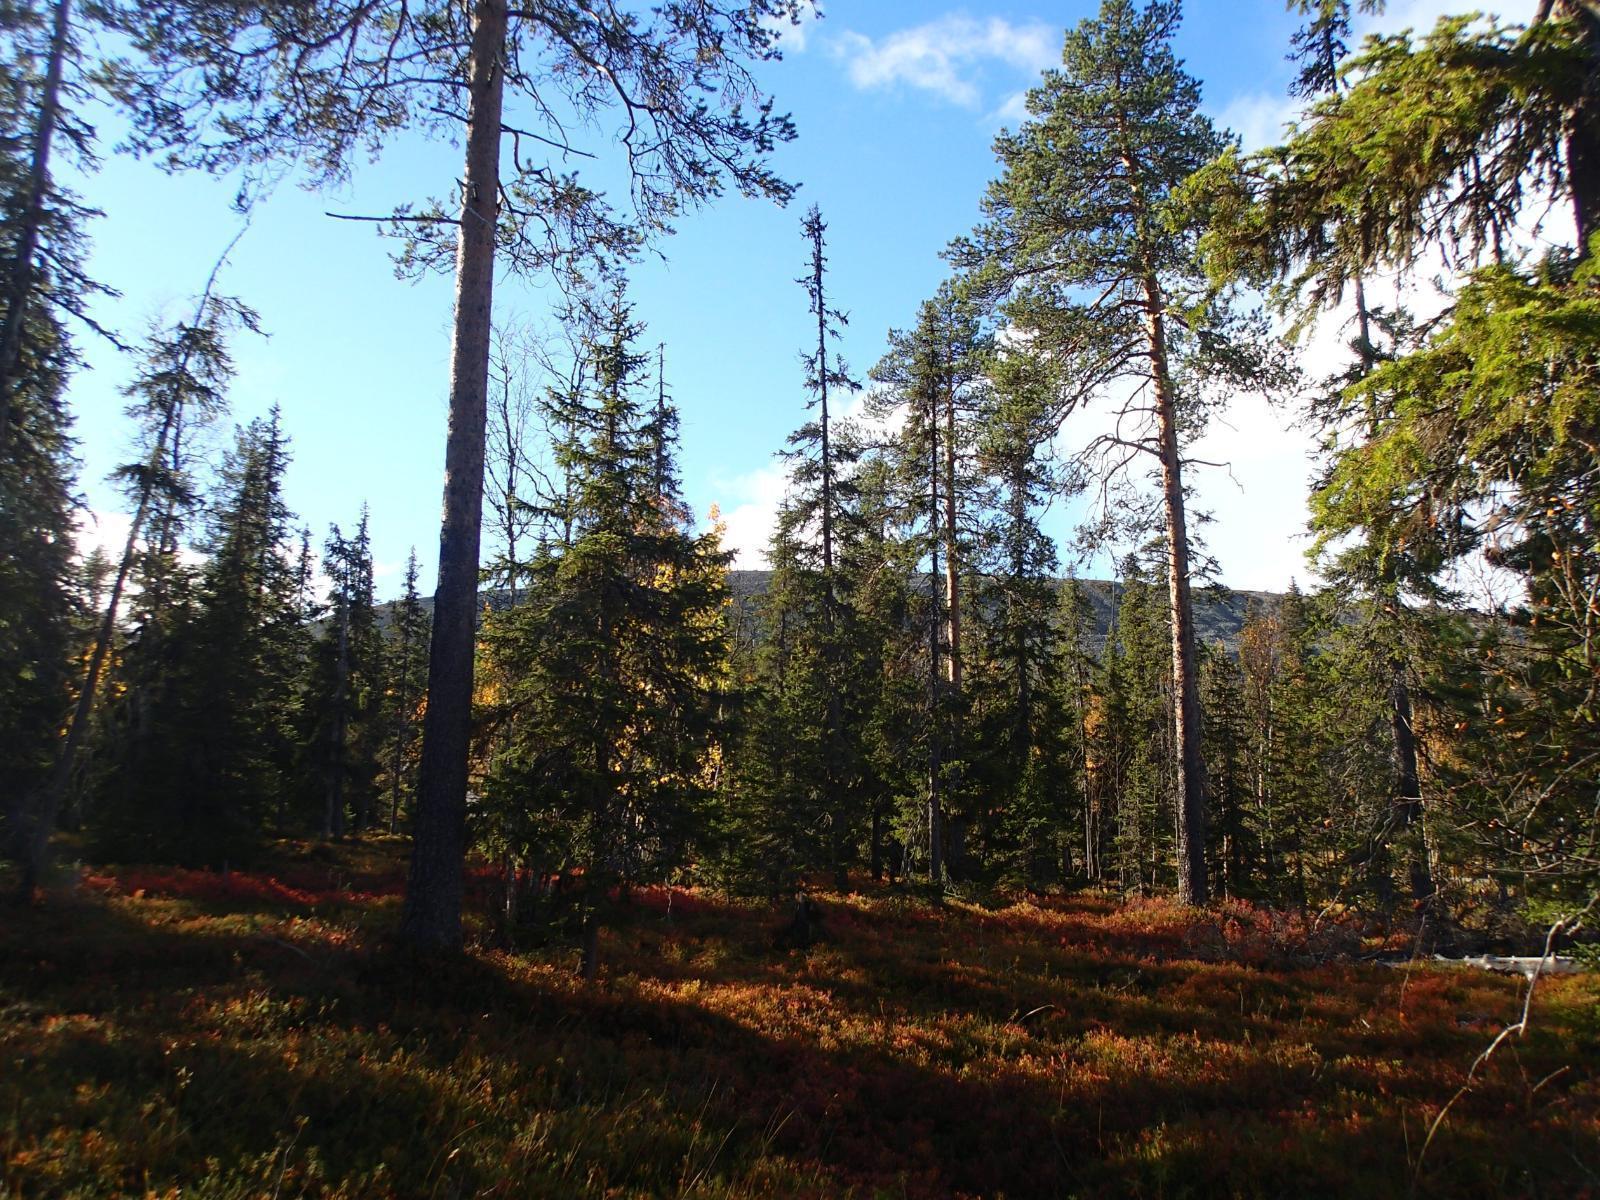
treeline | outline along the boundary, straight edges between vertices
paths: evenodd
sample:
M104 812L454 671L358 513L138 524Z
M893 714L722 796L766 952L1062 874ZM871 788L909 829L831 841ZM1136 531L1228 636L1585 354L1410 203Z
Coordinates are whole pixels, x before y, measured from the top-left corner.
M93 285L76 270L78 208L65 195L29 209L38 156L0 142L13 289L22 334L6 369L5 554L0 556L7 832L29 887L55 826L80 827L96 854L226 865L273 836L405 830L416 840L404 935L425 947L458 942L465 857L479 854L499 881L491 917L507 935L577 901L590 965L606 903L637 885L685 877L775 895L818 881L1080 886L1394 912L1404 902L1432 920L1508 913L1576 925L1596 901L1600 773L1600 313L1590 249L1599 206L1600 108L1587 89L1600 35L1586 7L1557 1L1527 30L1459 19L1351 48L1350 5L1313 3L1291 49L1305 114L1283 145L1247 155L1200 111L1200 88L1172 52L1178 5L1111 0L1065 36L1063 64L1030 93L1022 126L1002 135L980 225L948 248L951 273L862 379L838 355L845 300L832 291L824 217L806 213L795 322L810 403L785 452L791 482L769 548L771 582L752 619L731 603L719 528L699 532L680 495L666 347L651 346L626 294L626 264L675 206L713 196L722 168L748 190L788 196L759 160L788 125L666 109L662 158L630 226L569 178L529 172L492 215L504 234L478 243L473 141L458 249L428 241L441 214L396 213L410 267L461 260L446 516L431 638L412 569L392 622L377 619L367 514L315 551L280 492L289 443L275 416L243 427L215 472L202 469L203 432L224 412L231 338L250 335L256 315L207 285L191 319L150 338L128 391L140 452L119 474L135 518L122 561L73 562L66 326ZM1212 571L1192 504L1192 444L1241 391L1297 406L1324 438L1310 517L1323 590L1252 610L1235 655L1197 636L1194 595ZM218 52L123 13L154 66L111 71L146 147L178 145L213 115L176 68ZM1067 497L1088 510L1078 548L1121 554L1114 630L1096 654L1087 605L1040 520ZM485 264L557 269L566 299L554 338L490 327ZM399 19L374 41L353 6L286 15L295 43L383 55L432 32ZM742 87L745 69L670 35L656 48L631 24L608 76L721 68ZM26 8L36 45L4 77L15 114L43 87L67 4ZM1348 333L1348 358L1332 379L1307 380L1268 317ZM1424 318L1373 297L1441 256L1461 277L1444 310ZM310 51L293 66L253 65L237 85L264 106L329 87ZM391 129L404 113L318 113L300 135L334 175L367 118ZM770 56L777 3L701 12L754 58ZM506 86L475 72L514 33L495 4L475 5L464 77L475 87ZM247 161L295 127L252 111L207 167ZM1527 250L1517 231L1549 196L1574 214L1573 244ZM1496 573L1506 599L1475 611L1454 582L1473 569ZM183 3L237 34L247 17ZM508 597L491 612L473 600L481 581Z

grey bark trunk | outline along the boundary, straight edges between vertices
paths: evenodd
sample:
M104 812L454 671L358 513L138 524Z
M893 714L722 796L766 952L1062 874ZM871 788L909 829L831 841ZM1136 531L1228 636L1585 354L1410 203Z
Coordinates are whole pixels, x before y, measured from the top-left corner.
M443 513L428 683L429 700L424 721L413 852L400 933L402 941L423 952L452 951L461 947L469 749L484 463L504 75L502 57L508 20L504 0L476 0L469 75L470 106L458 256Z
M1149 348L1156 399L1163 496L1168 536L1169 603L1170 607L1177 809L1176 828L1179 903L1202 906L1208 897L1205 849L1206 825L1206 783L1201 748L1201 710L1198 687L1188 544L1175 397L1168 364L1163 295L1155 277L1147 277L1144 284Z
M1422 828L1423 806L1411 700L1404 663L1397 659L1391 661L1391 722L1394 736L1395 770L1397 789L1395 804L1397 822L1407 833L1406 858L1412 895L1418 902L1427 902L1434 896L1435 888Z

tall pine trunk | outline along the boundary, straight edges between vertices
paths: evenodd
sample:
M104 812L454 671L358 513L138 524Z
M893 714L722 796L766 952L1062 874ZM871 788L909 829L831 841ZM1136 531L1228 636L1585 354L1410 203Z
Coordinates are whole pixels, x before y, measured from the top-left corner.
M436 593L412 857L400 934L403 941L422 951L449 951L461 947L468 771L495 254L507 10L504 0L475 0L468 84L469 110L464 186L460 220L443 513Z
M1205 851L1206 789L1201 747L1201 709L1198 686L1188 543L1175 395L1168 362L1163 295L1156 277L1147 274L1144 283L1149 351L1155 391L1163 497L1167 528L1177 812L1176 839L1179 902L1188 905L1204 905L1208 895Z
M71 0L57 0L45 78L39 102L33 149L20 216L16 253L7 288L5 318L0 327L0 454L8 453L12 419L12 397L20 383L20 358L27 311L35 281L34 262L44 218L44 204L49 181L49 159L60 110L60 92L70 25Z

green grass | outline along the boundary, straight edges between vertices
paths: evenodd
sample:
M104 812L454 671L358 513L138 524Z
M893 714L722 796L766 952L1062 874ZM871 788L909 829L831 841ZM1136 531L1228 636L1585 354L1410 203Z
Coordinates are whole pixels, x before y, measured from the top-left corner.
M1000 906L930 905L885 893L821 897L827 938L808 950L776 950L774 910L681 891L639 893L604 934L602 980L585 987L568 944L516 954L481 946L447 964L415 964L386 946L398 912L399 848L393 844L321 852L287 848L272 871L224 877L156 870L84 875L73 893L4 917L0 949L0 1195L245 1197L1282 1196L1581 1197L1600 1193L1600 986L1592 976L1541 981L1529 1035L1504 1046L1455 1103L1422 1157L1429 1126L1465 1084L1472 1061L1519 1009L1520 981L1457 969L1314 964L1296 923L1235 905L1194 916L1168 905L1083 897Z

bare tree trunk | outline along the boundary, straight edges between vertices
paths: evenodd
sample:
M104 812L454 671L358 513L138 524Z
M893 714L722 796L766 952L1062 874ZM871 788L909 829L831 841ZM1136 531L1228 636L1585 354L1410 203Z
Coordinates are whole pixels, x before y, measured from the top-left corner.
M518 541L516 504L517 500L518 460L521 451L519 431L513 429L513 420L509 364L502 399L501 417L506 448L506 488L503 500L503 516L507 546L507 568L508 600L510 607L515 608L518 600L517 585L521 566L517 556Z
M600 923L598 914L592 909L585 915L582 930L582 945L580 969L581 978L587 983L593 983L598 977Z
M1176 839L1179 902L1188 905L1204 905L1208 895L1205 854L1206 788L1201 748L1201 710L1198 687L1188 544L1175 396L1167 358L1163 295L1154 275L1145 277L1146 318L1156 399L1163 495L1168 537L1168 562L1174 706L1174 758L1177 796Z
M1394 737L1397 791L1395 806L1399 825L1410 834L1406 850L1409 877L1413 899L1423 902L1430 900L1435 892L1426 844L1422 834L1422 797L1411 700L1403 661L1391 660L1391 721Z
M421 951L452 951L461 947L468 771L485 446L488 363L490 348L504 74L502 59L507 27L505 0L475 0L469 76L469 120L458 254L449 423L439 564L412 859L401 926L401 939Z
M1081 653L1077 653L1074 671L1078 709L1079 763L1085 825L1085 875L1088 880L1097 881L1103 876L1100 850L1102 837L1097 797L1090 771L1090 735L1088 723L1088 708L1084 701L1087 691Z
M15 260L10 275L5 318L0 327L0 454L8 453L12 411L12 398L20 379L20 357L27 310L35 279L34 263L44 216L45 195L49 180L49 158L60 111L60 91L70 24L71 0L57 0L43 91L39 100L37 126L21 212Z

